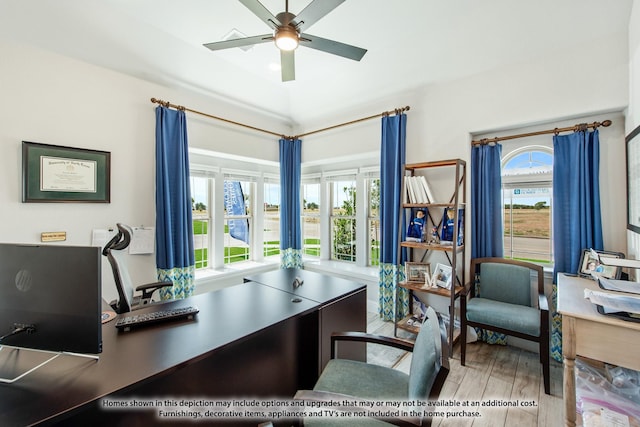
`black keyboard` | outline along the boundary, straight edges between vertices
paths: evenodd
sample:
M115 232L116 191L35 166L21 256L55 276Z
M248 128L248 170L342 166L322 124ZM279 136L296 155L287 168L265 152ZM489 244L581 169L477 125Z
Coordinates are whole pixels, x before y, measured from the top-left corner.
M182 307L162 310L126 316L118 319L115 325L116 329L127 331L135 327L145 326L158 323L182 319L193 319L195 314L199 312L198 307L187 306L189 307Z

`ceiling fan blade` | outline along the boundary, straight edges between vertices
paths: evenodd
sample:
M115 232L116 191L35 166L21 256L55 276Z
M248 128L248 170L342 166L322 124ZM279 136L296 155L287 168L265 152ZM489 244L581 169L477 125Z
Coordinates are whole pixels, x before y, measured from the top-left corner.
M213 51L237 47L240 47L268 42L273 40L273 35L271 34L262 35L242 38L226 40L223 41L207 43L202 45Z
M319 37L304 33L300 36L300 45L340 56L357 61L360 61L367 51L366 49Z
M267 9L257 0L238 0L240 2L259 18L272 28L275 29L279 26L283 24Z
M308 28L345 1L346 0L315 0L309 4L296 16L295 21L297 23L297 27L300 32Z
M295 80L295 74L294 51L292 50L290 51L281 51L281 68L282 82Z

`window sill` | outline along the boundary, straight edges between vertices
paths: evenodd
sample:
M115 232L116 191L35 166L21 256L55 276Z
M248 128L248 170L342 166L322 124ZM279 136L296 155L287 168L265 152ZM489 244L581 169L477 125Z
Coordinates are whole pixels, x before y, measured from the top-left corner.
M197 271L195 280L196 286L196 294L208 292L243 283L244 277L254 274L274 270L279 268L280 262L279 257L268 258L261 262L248 261L229 264L219 269L205 269Z
M304 261L304 268L311 271L320 272L353 280L358 280L378 283L379 275L379 267L361 267L350 263L331 260L308 260L308 259Z

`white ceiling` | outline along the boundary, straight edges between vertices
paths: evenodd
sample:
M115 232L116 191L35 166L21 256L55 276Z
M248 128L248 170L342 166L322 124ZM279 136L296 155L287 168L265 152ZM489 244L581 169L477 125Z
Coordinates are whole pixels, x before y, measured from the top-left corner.
M357 62L303 47L296 49L296 81L280 82L280 70L270 70L270 64L279 62L279 52L272 43L257 45L247 51L238 48L213 52L203 47L203 43L218 41L234 28L249 36L269 33L270 29L237 0L1 0L0 5L0 38L26 43L159 83L185 87L266 110L299 124L327 114L334 107L348 108L440 81L456 79L566 49L583 48L585 43L627 30L632 0L539 0L533 1L489 0L348 0L305 31L311 34L369 49L362 61ZM285 0L261 0L262 4L275 15L284 10ZM297 15L310 0L290 0L289 10Z

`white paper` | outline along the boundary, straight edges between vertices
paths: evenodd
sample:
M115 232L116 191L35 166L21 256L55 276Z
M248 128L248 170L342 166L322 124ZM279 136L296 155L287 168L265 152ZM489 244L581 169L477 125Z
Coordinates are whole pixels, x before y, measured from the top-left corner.
M91 245L93 246L104 247L109 240L115 236L117 232L113 229L92 229L92 241Z
M584 297L590 300L594 304L599 305L614 312L620 311L624 312L640 314L640 297L602 292L585 289L584 292Z
M133 227L133 233L129 247L129 254L150 254L154 253L155 245L155 227Z
M70 159L41 156L41 170L40 191L47 191L84 192L92 193L96 193L97 177L97 162L89 160Z
M609 279L602 277L597 277L598 281L600 285L603 289L608 290L624 292L636 294L640 294L640 283L629 281L619 280L613 279Z

